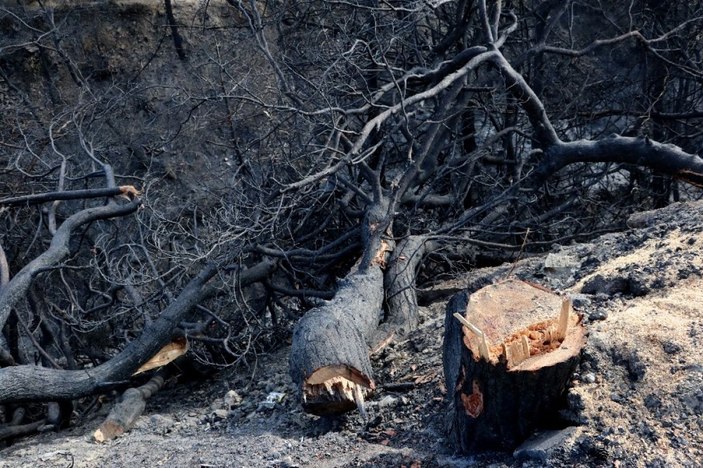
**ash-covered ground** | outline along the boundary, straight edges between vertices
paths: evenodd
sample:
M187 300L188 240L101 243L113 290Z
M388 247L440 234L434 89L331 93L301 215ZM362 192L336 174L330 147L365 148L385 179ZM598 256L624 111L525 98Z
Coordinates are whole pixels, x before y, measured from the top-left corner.
M302 413L287 371L287 348L258 358L248 369L229 369L206 381L174 384L148 401L147 410L131 432L109 443L95 444L90 437L109 410L110 402L70 430L25 438L0 451L0 467L66 467L181 466L314 467L551 466L699 466L703 457L703 259L703 203L674 204L660 211L637 214L630 219L630 231L602 237L590 243L556 247L550 254L523 260L516 264L475 271L464 278L434 286L437 291L469 286L474 288L513 275L572 295L576 310L583 314L590 334L581 363L568 391L568 405L560 411L565 428L537 435L513 453L455 454L444 433L446 389L442 373L442 346L446 298L422 309L422 325L407 337L396 339L373 356L379 390L368 404L368 422L355 413L336 419L322 419Z

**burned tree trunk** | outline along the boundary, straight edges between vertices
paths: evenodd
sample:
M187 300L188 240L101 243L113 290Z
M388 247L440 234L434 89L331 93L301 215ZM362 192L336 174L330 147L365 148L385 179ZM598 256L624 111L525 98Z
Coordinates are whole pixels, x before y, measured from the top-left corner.
M535 429L553 420L562 400L567 383L577 364L586 338L586 332L580 317L572 312L570 301L546 290L517 280L509 280L483 288L472 295L461 293L453 298L447 309L444 356L445 377L450 401L450 437L460 451L467 452L489 449L512 449L527 438Z
M391 257L385 276L385 280L387 292L386 297L388 308L387 324L403 333L415 329L419 322L417 297L415 289L416 279L416 274L423 257L437 247L437 242L430 240L425 236L409 236L398 244Z
M290 374L300 391L303 408L312 414L337 414L359 407L363 414L363 402L375 389L369 354L369 340L373 335L379 322L383 297L383 273L378 265L370 267L365 273L356 273L345 279L334 298L324 305L306 314L295 328L290 356Z
M386 199L368 208L362 228L362 239L366 247L354 270L342 281L334 298L323 305L307 313L296 326L293 335L289 363L290 374L301 396L301 404L306 411L317 415L342 413L357 407L365 417L364 400L376 389L369 356L369 347L373 343L381 317L384 294L383 267L392 248L391 244L381 238L389 223L389 206Z

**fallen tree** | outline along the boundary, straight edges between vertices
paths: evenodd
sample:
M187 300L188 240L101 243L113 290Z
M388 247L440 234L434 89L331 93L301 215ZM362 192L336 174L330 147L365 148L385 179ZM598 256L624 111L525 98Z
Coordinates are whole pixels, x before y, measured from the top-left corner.
M513 112L522 111L530 125L532 150L523 163L507 160L498 160L521 170L528 160L535 170L517 173L504 192L484 198L480 203L453 219L418 228L400 241L385 275L387 310L387 327L406 332L417 326L417 303L414 290L417 270L426 252L437 247L430 240L433 234L462 234L454 237L454 242L469 241L483 228L512 213L517 216L515 198L520 191L540 192L540 188L562 169L582 163L626 163L648 168L700 186L703 164L703 159L670 144L662 144L643 137L636 138L617 135L601 139L578 139L564 141L554 126L543 101L501 51L518 25L517 17L511 12L503 14L500 3L487 8L486 1L479 1L476 22L480 25L482 45L472 45L431 71L412 71L397 77L393 83L403 83L402 91L395 96L397 103L380 110L365 122L339 162L296 183L296 188L333 176L346 167L358 168L360 175L374 193L391 201L386 222L389 237L393 237L396 216L404 216L398 209L404 201L422 208L456 205L461 200L453 190L467 185L457 184L444 195L433 193L426 183L449 169L464 166L468 163L446 157L443 167L440 163L438 142L454 122L449 116L461 116L468 101L469 73L492 67L500 72L508 99L512 98ZM367 284L362 276L351 274L342 284L334 300L308 313L311 318L303 318L294 335L291 356L291 376L300 389L304 408L315 413L340 412L359 406L375 385L369 369L368 358L358 356L381 317L378 281ZM404 136L409 165L385 186L379 173L390 169L366 165L366 158L376 154L383 139L391 140L396 131ZM435 103L426 129L420 130L423 122L417 122L418 135L409 132L408 110L429 102ZM364 306L346 308L353 287ZM546 212L540 220L546 220L574 204L570 202ZM372 95L377 99L398 90L389 84ZM479 436L472 442L461 442L462 447L471 448L485 441ZM331 385L342 377L352 383L335 387ZM525 434L519 431L508 439L513 442ZM361 329L350 326L356 319L363 322ZM506 125L504 131L507 136L517 130ZM324 401L336 403L315 405L311 401ZM368 256L370 251L366 245L362 255ZM380 128L387 132L382 136L376 133ZM340 336L330 330L344 330ZM364 195L358 186L355 191Z
M306 410L323 415L361 408L376 386L368 350L412 331L419 323L416 287L485 264L494 264L549 248L552 244L624 226L625 213L698 192L676 185L681 181L700 186L703 162L700 156L701 70L692 64L702 16L699 7L637 10L611 4L604 15L572 2L516 2L505 8L501 2L470 1L368 5L315 1L303 3L202 3L191 17L204 27L175 28L174 18L185 24L190 6L173 5L164 25L150 20L153 6L90 5L79 11L5 6L0 13L15 33L3 36L0 78L11 99L2 142L10 157L0 172L3 235L0 256L0 402L48 402L53 409L64 400L129 384L132 373L176 335L188 339L191 356L217 367L240 363L285 341L296 319L289 368ZM96 50L121 50L113 35L88 21L94 11L128 17L155 40L116 60L89 56L65 37L95 37ZM144 195L116 184L108 159L122 174L143 184ZM169 41L166 33L189 59L169 62L158 52ZM29 63L41 64L41 76L29 75ZM13 425L12 408L8 404L4 422ZM220 48L225 37L240 48Z

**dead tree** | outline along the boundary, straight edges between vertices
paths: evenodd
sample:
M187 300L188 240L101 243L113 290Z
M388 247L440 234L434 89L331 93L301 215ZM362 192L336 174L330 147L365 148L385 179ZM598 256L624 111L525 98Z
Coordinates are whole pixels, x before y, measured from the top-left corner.
M412 232L421 236L461 233L467 239L479 232L481 226L496 225L497 220L517 211L520 201L516 196L518 190L540 192L540 188L561 170L579 163L625 163L647 167L699 186L703 159L670 144L662 144L643 137L612 136L607 138L565 138L555 127L544 102L504 55L509 36L520 27L516 14L501 11L501 4L489 5L479 0L475 20L482 34L472 37L474 43L432 69L414 69L381 77L364 110L385 98L394 103L376 109L356 132L356 137L333 163L291 185L295 190L340 175L344 169L355 169L370 190L392 201L384 224L388 237L397 236L396 225L408 214L399 209L403 202L420 210L460 204L456 192L435 193L429 185L446 176L449 167L470 166L471 162L452 157L440 142L447 137L446 129L454 129L471 95L473 77L485 71L490 81L489 67L500 72L500 81L492 83L503 86L505 96L512 98L529 125L520 129L513 127L498 129L495 136L485 140L485 145L523 131L529 132L531 151L519 161L495 159L495 164L515 166L501 181L504 191L491 193L469 210L434 226L419 226ZM350 274L339 290L339 298L313 311L300 323L294 336L290 375L300 388L304 407L316 413L338 412L354 407L374 387L367 360L358 357L381 315L377 300L365 302L362 326L353 333L340 323L354 323L356 315L344 307L356 277ZM405 253L396 253L390 270L386 272L386 289L395 288L391 296L389 314L406 306L409 313L395 324L410 330L415 325L413 286L414 276L399 268L399 259L407 257ZM408 166L399 171L400 162L383 153L384 143L401 141ZM347 109L330 108L320 111L331 114L363 115L363 108ZM365 189L358 185L353 191L368 202L363 209L375 209L371 201L382 197L363 194ZM650 47L654 42L631 33L614 39L611 44L637 37ZM365 282L359 282L358 296L365 299L371 290ZM541 219L548 219L571 205L566 204L558 209L553 206ZM409 116L422 114L421 106L429 104L431 110L425 112L427 123ZM380 172L397 174L385 183L379 176ZM550 50L541 44L529 53L546 53ZM344 329L345 340L327 331ZM355 384L334 386L342 377ZM408 246L422 237L410 238L399 245ZM363 256L368 257L374 250L365 245ZM509 439L515 441L525 434L525 430ZM594 42L593 49L601 47L605 42ZM380 65L388 57L380 56L376 60ZM354 361L347 357L347 350L355 356ZM380 161L372 167L367 161ZM574 355L567 360L572 367ZM399 298L402 306L392 303Z
M612 5L606 15L575 2L518 2L503 10L503 3L478 1L422 3L292 2L204 2L198 6L174 3L174 16L197 27L174 29L188 46L188 62L178 63L184 73L164 74L173 64L159 52L170 32L150 19L151 5L92 4L76 11L5 5L0 14L11 27L0 40L0 78L3 95L3 147L10 157L0 170L3 234L0 261L0 401L57 401L98 392L122 382L175 335L185 336L198 359L219 366L245 361L247 354L279 345L290 328L288 321L303 317L293 333L291 372L306 410L331 414L363 405L376 384L368 356L369 344L410 331L418 322L415 289L418 279L510 258L531 231L525 250L536 252L556 242L624 225L625 213L657 202L655 171L700 186L703 167L699 152L703 74L696 60L702 14L700 5L685 3L652 13L651 9ZM104 51L118 52L109 23L90 22L96 12L133 19L150 38L146 44L110 61ZM100 185L108 161L145 194L132 199L115 183ZM667 70L651 74L653 63Z

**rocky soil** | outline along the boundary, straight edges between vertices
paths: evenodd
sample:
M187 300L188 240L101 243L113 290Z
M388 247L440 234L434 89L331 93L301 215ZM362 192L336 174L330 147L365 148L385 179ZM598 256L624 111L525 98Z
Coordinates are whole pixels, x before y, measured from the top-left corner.
M703 281L703 202L693 202L633 216L629 221L631 231L603 236L592 243L556 247L549 255L521 260L510 274L572 295L576 309L583 314L591 335L578 371L573 378L562 414L563 428L541 432L513 453L493 453L459 456L444 441L445 386L442 373L442 348L445 300L422 309L423 321L418 330L387 345L373 356L379 390L369 405L368 422L355 413L338 419L322 419L302 413L287 373L287 348L259 358L250 368L225 370L209 381L174 384L151 399L136 427L123 437L105 444L92 443L90 436L108 412L111 401L69 430L26 438L0 451L0 466L84 467L127 466L249 466L253 467L440 466L699 466L703 456ZM474 271L465 278L435 286L438 291L461 287L475 288L505 278L514 266L507 265Z

